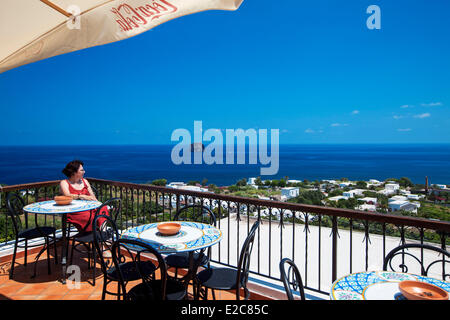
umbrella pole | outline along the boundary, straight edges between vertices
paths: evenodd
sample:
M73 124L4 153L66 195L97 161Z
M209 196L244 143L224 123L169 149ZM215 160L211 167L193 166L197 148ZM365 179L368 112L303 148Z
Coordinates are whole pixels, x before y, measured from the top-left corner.
M70 18L72 15L72 14L64 10L60 7L56 5L48 0L41 0L41 2L42 2L49 6L55 10L66 16Z

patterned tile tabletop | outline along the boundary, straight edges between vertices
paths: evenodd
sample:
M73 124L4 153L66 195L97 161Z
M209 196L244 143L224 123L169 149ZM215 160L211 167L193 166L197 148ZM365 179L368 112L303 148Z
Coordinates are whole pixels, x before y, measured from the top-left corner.
M194 222L180 221L175 221L181 224L181 228L178 234L171 236L166 236L162 235L158 232L157 225L160 223L153 223L139 226L127 229L122 233L121 238L136 240L141 241L152 246L161 253L185 252L202 249L213 245L219 242L222 238L222 232L217 228L212 225Z
M79 212L91 210L101 207L102 203L98 201L84 200L74 200L68 205L57 205L54 200L49 200L47 201L38 202L27 205L22 209L28 213L47 214L53 215L55 214L59 214Z
M450 283L436 279L412 274L386 271L376 271L372 272L364 272L351 274L343 277L335 281L332 286L330 292L330 300L401 300L405 299L401 294L398 288L398 283L402 281L409 280L419 281L433 284L449 292L450 292Z

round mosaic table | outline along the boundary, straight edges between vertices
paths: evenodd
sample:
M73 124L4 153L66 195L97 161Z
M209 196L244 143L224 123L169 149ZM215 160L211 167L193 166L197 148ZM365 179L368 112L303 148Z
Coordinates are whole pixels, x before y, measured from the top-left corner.
M103 204L99 201L85 200L74 200L68 205L57 205L54 200L50 200L46 201L38 202L27 205L22 209L29 213L37 214L60 215L65 214L92 210L99 207Z
M62 272L62 277L61 281L64 285L66 282L66 259L67 261L66 249L68 245L67 242L67 214L71 213L87 211L96 209L102 205L102 203L98 201L86 200L74 200L68 205L57 205L54 200L45 201L33 203L26 206L22 209L26 212L34 214L55 215L62 215L62 252L61 256Z
M400 292L398 285L399 282L407 280L420 281L435 285L445 290L450 293L450 283L436 279L412 274L386 271L376 271L372 272L364 272L351 274L343 277L335 281L332 286L330 292L330 300L405 300L405 298Z
M181 252L188 252L189 256L189 264L188 271L183 278L186 286L197 272L198 265L194 261L194 251L204 249L218 243L222 238L222 233L219 229L212 225L195 222L181 221L173 221L181 224L180 230L176 235L170 236L165 236L159 233L157 226L160 223L153 223L127 229L121 234L121 238L130 239L148 244L162 254L167 254Z
M130 228L124 231L121 236L123 238L141 241L153 247L159 252L163 254L178 252L189 252L209 247L219 242L222 238L222 232L217 228L211 225L196 222L180 221L173 221L182 224L178 234L171 236L166 236L162 235L158 232L157 225L160 223L153 223Z

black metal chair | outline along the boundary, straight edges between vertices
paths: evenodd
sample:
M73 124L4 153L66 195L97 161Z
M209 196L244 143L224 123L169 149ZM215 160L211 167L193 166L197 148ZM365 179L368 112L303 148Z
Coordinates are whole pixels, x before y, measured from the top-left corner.
M151 261L144 261L140 264L140 268L138 270L134 262L127 262L121 259L117 266L113 262L113 245L120 239L120 234L114 221L110 216L104 215L99 215L94 218L93 225L93 231L94 245L96 254L99 258L104 280L103 282L102 299L104 301L106 294L117 296L118 301L126 292L121 290L122 287L119 282L121 281L125 283L143 278L144 277L151 277L157 268ZM113 292L107 290L107 285L112 282L117 282L118 284L117 293ZM101 225L98 223L99 219L106 219ZM115 257L121 257L118 253ZM119 274L118 269L120 270L121 274Z
M294 292L299 292L301 300L306 300L302 279L299 271L297 267L293 261L287 258L281 260L279 265L281 277L288 299L289 300L295 300L294 296ZM287 273L286 270L286 266L288 266Z
M157 250L146 244L135 240L127 239L120 239L113 244L112 252L114 265L119 271L119 284L126 300L139 301L178 300L184 300L187 296L187 288L184 282L167 276L167 267L162 256ZM131 258L131 262L141 278L142 282L132 288L127 292L124 270L120 266L125 262L126 257ZM149 277L141 267L150 260L157 262L157 265L153 277ZM159 280L155 275L156 271L159 271Z
M247 286L249 275L250 259L256 232L261 222L258 219L253 225L241 249L239 261L237 269L225 268L209 268L202 271L197 274L196 281L197 287L195 291L196 295L195 299L199 299L203 293L203 298L206 301L208 294L208 289L219 290L235 290L236 294L236 300L240 300L240 289L244 288L244 299L247 300L251 296ZM204 292L201 291L202 286L205 289Z
M88 253L88 269L90 269L92 264L91 261L93 262L93 284L95 287L96 271L96 262L94 244L94 238L93 231L86 231L88 226L92 226L91 220L93 218L91 215L89 222L85 225L84 229L79 232L75 235L68 238L72 240L70 264L73 264L73 259L74 251L85 254ZM112 198L103 203L96 211L94 217L100 215L103 209L107 208L109 215L115 223L119 214L121 210L121 198ZM87 250L83 251L76 248L81 245ZM90 259L92 255L93 259Z
M27 258L28 248L41 246L41 244L28 245L28 241L33 239L44 238L45 244L37 255L35 259L34 271L32 278L36 276L37 263L42 253L47 249L48 274L51 274L49 250L51 244L54 244L55 264L58 263L56 243L56 228L48 226L39 226L37 216L35 215L35 228L30 228L28 224L28 214L22 210L25 205L24 200L18 195L14 193L10 193L7 198L7 202L8 212L13 224L15 236L15 242L12 262L9 274L9 278L12 279L14 273L14 269L17 251L17 248L24 248L24 265L27 266ZM24 226L21 218L23 214L24 218ZM24 246L19 245L21 242L25 242Z
M450 277L450 273L446 272L445 264L450 263L450 253L443 249L425 244L405 244L395 248L388 253L384 259L383 268L384 271L400 271L406 273L411 269L413 263L420 268L422 276L428 276L431 268L437 265L441 264L441 272L442 280L446 281L446 277ZM425 261L424 256L424 251L431 251L437 253L436 257L431 261ZM420 249L420 257L418 257L410 251L413 249ZM398 263L398 268L392 265L395 264ZM399 261L395 260L399 257ZM389 266L390 270L387 270Z
M180 208L176 213L173 219L175 221L192 221L196 222L207 223L216 226L216 218L214 214L208 207L201 205L193 204L195 205L190 205ZM179 253L171 254L166 257L165 260L166 263L169 268L175 268L175 278L177 278L178 273L178 269L188 269L190 264L189 258L190 252L181 252ZM209 246L206 256L204 253L207 249L203 249L193 253L193 258L196 264L203 266L209 266L210 255L211 253L211 249Z

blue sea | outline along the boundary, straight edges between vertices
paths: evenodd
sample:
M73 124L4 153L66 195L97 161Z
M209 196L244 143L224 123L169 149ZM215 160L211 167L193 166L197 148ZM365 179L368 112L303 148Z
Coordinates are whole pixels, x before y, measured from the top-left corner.
M383 180L390 178L408 177L415 183L424 183L427 175L430 183L450 184L450 144L390 144L386 145L367 144L363 145L280 145L278 174L271 176L260 176L260 167L267 167L260 164L252 165L248 164L220 165L216 164L176 165L171 162L172 145L86 146L0 146L0 183L9 185L61 179L65 178L61 172L66 163L74 159L80 159L85 163L86 177L90 177L127 182L143 183L165 177L169 182L180 181L186 182L192 180L201 181L206 178L211 183L221 186L233 184L240 179L259 176L263 179L277 179L287 176L291 179L304 180L339 179L344 177L353 180L365 180L372 179Z

